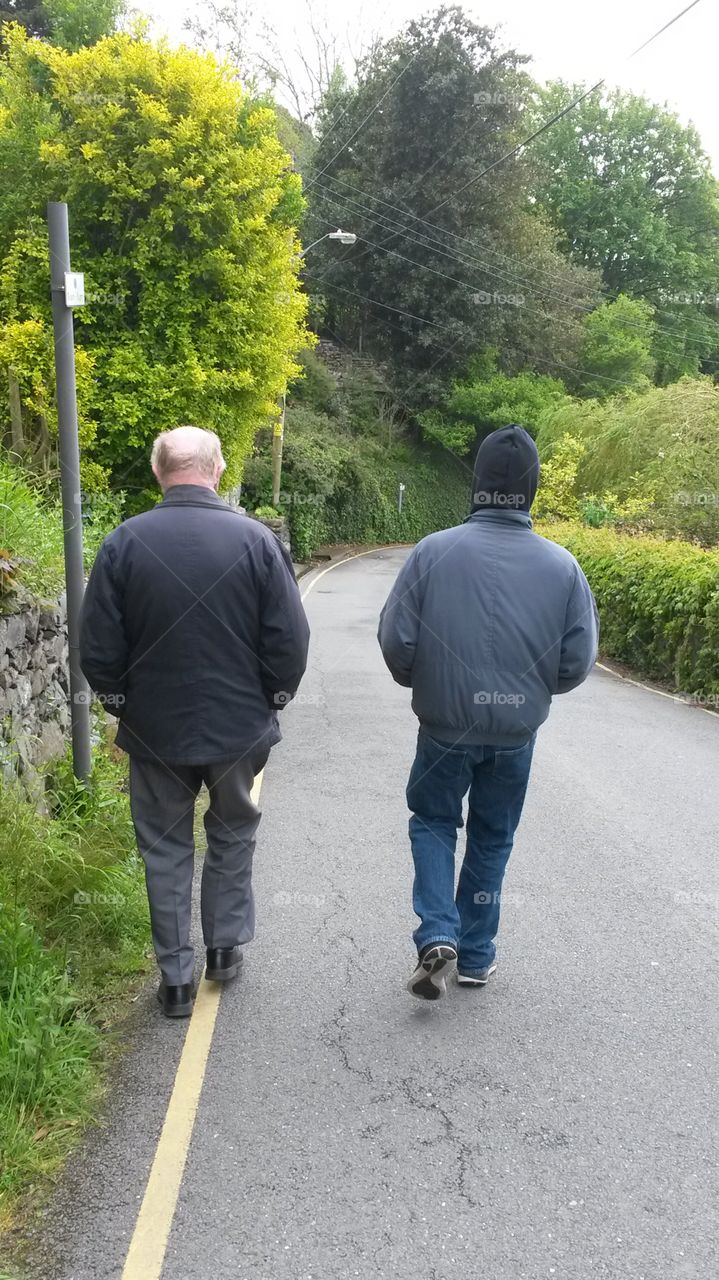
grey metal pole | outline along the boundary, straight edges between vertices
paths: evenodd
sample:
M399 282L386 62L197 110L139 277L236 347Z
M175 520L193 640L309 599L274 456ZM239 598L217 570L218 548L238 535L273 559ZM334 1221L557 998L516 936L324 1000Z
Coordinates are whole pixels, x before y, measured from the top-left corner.
M73 319L72 310L65 301L65 273L71 270L67 203L49 202L47 208L59 437L59 458L61 477L70 679L70 704L72 735L73 769L77 779L87 781L91 773L90 692L79 663L79 624L84 584L81 496Z

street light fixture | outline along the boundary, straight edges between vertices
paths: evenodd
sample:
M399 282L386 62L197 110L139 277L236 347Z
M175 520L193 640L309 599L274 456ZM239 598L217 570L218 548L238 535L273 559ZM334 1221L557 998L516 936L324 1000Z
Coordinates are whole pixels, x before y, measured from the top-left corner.
M272 453L272 504L275 508L279 505L281 488L281 476L286 404L286 392L283 392L281 416L273 428ZM309 250L325 240L330 239L348 246L356 244L357 237L356 233L339 229L327 233L301 250L299 257L303 258Z
M345 245L353 245L357 239L356 233L345 231L339 228L335 231L329 232L307 246L300 252L302 257L311 249L328 238L339 242Z

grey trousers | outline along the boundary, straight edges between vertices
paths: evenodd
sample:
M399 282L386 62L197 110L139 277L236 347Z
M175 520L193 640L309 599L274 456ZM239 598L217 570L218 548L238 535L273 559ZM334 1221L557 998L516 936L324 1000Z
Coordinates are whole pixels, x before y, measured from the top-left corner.
M260 763L246 756L236 761L225 761L204 766L180 766L130 757L130 801L138 848L144 861L154 949L162 975L168 986L189 983L193 979L194 953L190 938L193 874L195 851L193 829L196 798L203 782L209 790L210 804L204 818L207 846L201 881L201 918L205 946L226 948L251 941L254 937L255 917L251 876L256 833L262 813L249 796Z

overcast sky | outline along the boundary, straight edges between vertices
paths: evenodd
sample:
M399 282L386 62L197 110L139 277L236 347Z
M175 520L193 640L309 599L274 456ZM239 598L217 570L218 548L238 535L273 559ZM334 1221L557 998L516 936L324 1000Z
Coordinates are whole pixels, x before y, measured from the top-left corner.
M684 121L693 121L719 175L719 113L717 109L717 51L719 47L719 7L715 0L703 0L645 51L627 62L629 53L685 6L688 0L604 0L592 6L567 0L472 0L462 6L482 24L502 27L508 44L533 57L532 71L537 79L560 78L588 82L607 76L609 81L661 103L668 102ZM392 34L409 19L439 6L405 0L371 0L345 5L313 0L314 11L326 14L326 23L340 35L349 28L355 44L358 32ZM154 34L166 34L174 41L182 40L185 16L202 14L203 0L134 0L138 7L152 18ZM291 48L302 35L303 0L257 0L254 9L266 15Z

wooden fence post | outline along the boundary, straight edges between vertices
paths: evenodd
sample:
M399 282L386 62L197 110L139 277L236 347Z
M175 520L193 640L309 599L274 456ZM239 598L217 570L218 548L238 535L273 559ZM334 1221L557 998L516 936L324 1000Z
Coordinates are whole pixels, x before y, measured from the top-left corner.
M9 406L10 412L12 443L12 452L20 458L24 451L24 442L22 418L22 410L19 383L15 369L11 365L8 370Z

